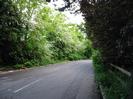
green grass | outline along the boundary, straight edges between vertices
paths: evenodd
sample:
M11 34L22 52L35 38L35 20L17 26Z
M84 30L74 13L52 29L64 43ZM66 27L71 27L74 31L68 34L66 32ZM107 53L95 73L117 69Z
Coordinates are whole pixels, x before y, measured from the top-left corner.
M133 95L132 97L133 92L133 88L132 81L133 83L132 79L121 73L117 71L114 71L110 72L110 71L107 67L109 66L104 66L104 64L102 62L102 58L100 57L100 53L97 51L96 51L93 56L93 62L95 70L95 78L97 82L97 84L102 86L103 88L104 94L105 92L106 99L133 99Z

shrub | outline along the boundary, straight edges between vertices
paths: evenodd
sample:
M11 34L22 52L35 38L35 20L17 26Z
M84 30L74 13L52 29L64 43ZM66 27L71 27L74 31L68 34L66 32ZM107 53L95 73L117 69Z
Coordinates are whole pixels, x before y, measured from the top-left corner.
M93 58L93 62L95 70L95 76L97 83L103 87L103 90L105 94L106 98L107 99L133 99L129 97L132 97L132 82L133 82L131 78L129 78L121 73L117 72L119 71L115 71L109 72L111 71L107 68L108 67L104 65L102 61L102 57L100 56L100 52L98 51L94 51Z
M23 64L17 64L12 67L15 69L21 69L25 68Z
M108 0L81 0L81 9L85 18L86 22L87 33L89 37L93 40L93 47L94 47L101 50L101 55L105 63L112 63L118 65L118 66L132 67L133 63L133 42L132 44L133 40L133 26L132 28L133 22L133 1L131 0Z

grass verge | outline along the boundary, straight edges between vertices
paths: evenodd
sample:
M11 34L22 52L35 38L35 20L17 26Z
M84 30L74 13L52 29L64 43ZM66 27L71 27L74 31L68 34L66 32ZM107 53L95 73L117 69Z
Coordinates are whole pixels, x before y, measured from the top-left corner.
M93 56L93 63L95 70L95 78L98 85L102 86L102 89L105 96L105 99L133 99L133 82L132 78L130 78L123 74L117 71L113 70L113 71L109 69L109 66L105 66L102 62L102 59L100 53L97 51L96 50Z

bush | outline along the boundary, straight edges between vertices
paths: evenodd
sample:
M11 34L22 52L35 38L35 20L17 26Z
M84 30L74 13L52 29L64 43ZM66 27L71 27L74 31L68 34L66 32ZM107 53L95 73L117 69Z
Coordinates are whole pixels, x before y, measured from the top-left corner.
M106 68L108 67L104 65L102 61L102 58L99 51L94 51L93 58L93 62L95 70L95 76L97 83L103 87L103 90L105 94L106 98L107 99L133 99L131 98L130 98L132 94L131 95L132 91L132 81L133 83L132 79L129 78L121 73L120 73L117 71L109 72L109 69Z
M122 67L125 66L126 68L131 67L132 67L133 63L133 42L132 44L133 40L133 17L133 1L131 0L120 0L122 1L116 0L88 0L81 0L81 9L85 17L86 23L87 33L89 37L93 40L93 47L94 47L101 50L101 55L105 63L112 63Z
M28 68L32 67L33 65L33 63L29 61L28 61L24 63L24 66Z
M15 69L21 69L25 68L23 64L17 64L12 67Z
M69 54L71 55L67 58L72 61L73 60L79 60L83 58L83 56L82 56L78 53L71 53L73 54Z

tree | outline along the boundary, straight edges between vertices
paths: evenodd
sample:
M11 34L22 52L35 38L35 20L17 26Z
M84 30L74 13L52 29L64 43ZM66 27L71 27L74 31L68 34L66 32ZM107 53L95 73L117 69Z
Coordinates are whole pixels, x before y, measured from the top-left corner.
M82 0L81 3L81 9L85 17L86 21L86 26L88 30L88 34L93 40L93 45L100 50L102 57L104 62L109 64L111 63L122 66L123 65L128 66L132 66L133 62L133 55L132 57L133 51L133 45L132 40L133 36L132 34L133 28L132 28L133 6L133 1L131 0L122 0L124 1L118 0L88 0Z
M84 35L79 27L83 29L83 27L78 26L74 24L69 24L65 21L66 17L61 13L52 9L48 8L46 3L44 1L40 0L36 1L37 0L1 0L0 3L0 14L1 12L0 19L0 62L5 64L8 65L17 66L14 68L20 68L22 65L19 64L24 64L24 67L25 66L42 65L54 62L58 60L66 60L64 59L72 60L84 58L87 58L84 53L88 53L88 51L82 51L87 48L85 46L87 41L86 40Z
M1 59L3 63L10 63L14 62L12 60L13 56L12 58L12 51L14 51L14 54L17 46L16 45L21 42L22 38L24 34L23 22L21 20L21 15L17 8L12 2L11 0L0 0L0 14L1 12L0 17L0 53Z

